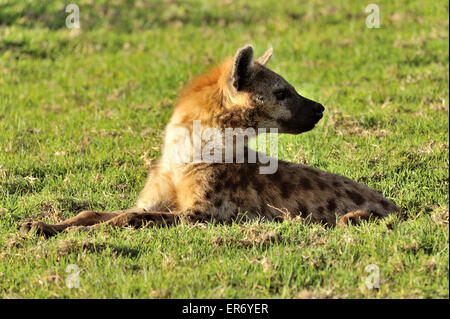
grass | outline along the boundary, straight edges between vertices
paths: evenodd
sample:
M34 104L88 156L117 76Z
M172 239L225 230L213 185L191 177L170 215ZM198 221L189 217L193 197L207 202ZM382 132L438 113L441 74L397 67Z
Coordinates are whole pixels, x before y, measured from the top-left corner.
M271 0L254 2L225 0L214 3L205 1L80 1L81 31L66 29L64 1L0 1L0 298L408 298L449 298L449 120L448 1L380 1L381 28L368 30L365 25L364 2L335 1L286 2ZM292 221L280 223L180 226L171 228L130 230L104 229L91 234L70 232L47 240L33 235L18 234L16 227L26 218L57 222L84 209L115 210L132 206L145 181L148 167L160 156L161 137L178 93L188 80L228 56L245 43L253 43L259 55L271 44L275 51L269 66L293 84L301 94L323 103L327 109L324 119L313 131L297 136L281 135L279 158L300 162L349 177L380 191L409 212L405 221L394 216L380 222L334 229ZM368 289L365 283L372 273L365 267L377 264L380 276L380 289ZM80 288L69 289L64 282L74 271L65 272L70 264L78 265Z

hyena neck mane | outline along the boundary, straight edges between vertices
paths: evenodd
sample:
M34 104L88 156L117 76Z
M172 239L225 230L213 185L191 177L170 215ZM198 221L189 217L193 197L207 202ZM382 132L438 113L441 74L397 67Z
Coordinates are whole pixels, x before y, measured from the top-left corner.
M256 124L248 119L251 108L250 94L244 92L237 94L230 86L230 75L233 60L230 58L201 75L195 78L182 92L177 102L172 116L168 125L168 129L175 127L182 127L192 131L193 125L193 121L200 121L203 128L214 128L224 131L225 128L248 128Z
M243 148L246 155L248 151L247 145L249 139L258 133L256 115L256 109L252 100L250 92L238 91L232 83L237 76L236 58L229 58L193 80L182 92L179 97L170 120L166 128L163 157L172 161L174 153L182 153L190 158L189 162L195 161L193 154L196 147L204 150L205 146L220 148L225 148L227 143L235 144L239 139L244 143ZM233 150L233 158L240 156L239 152L243 147L234 145ZM253 67L263 67L260 60L252 61ZM231 135L232 139L227 141L227 136ZM200 140L199 144L195 142L195 138ZM225 159L224 152L221 160Z

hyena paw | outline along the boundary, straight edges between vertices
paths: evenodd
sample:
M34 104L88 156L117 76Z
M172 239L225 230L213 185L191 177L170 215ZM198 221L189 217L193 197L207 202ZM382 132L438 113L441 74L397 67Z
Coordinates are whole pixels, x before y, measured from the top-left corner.
M340 217L338 221L338 226L340 227L347 226L350 224L354 225L358 225L362 220L370 220L372 216L373 215L369 213L362 210L356 210L358 211L350 212Z
M41 236L49 237L54 235L57 234L57 230L51 225L46 224L42 222L26 222L21 225L19 230L22 232L27 233L31 231L35 231L38 235L43 235Z

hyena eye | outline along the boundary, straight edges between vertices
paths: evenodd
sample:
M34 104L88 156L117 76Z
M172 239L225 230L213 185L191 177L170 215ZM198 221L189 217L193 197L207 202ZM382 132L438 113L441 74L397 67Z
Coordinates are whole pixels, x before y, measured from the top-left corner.
M282 90L278 90L274 92L275 97L279 100L284 100L288 95L288 91L285 89L280 89Z

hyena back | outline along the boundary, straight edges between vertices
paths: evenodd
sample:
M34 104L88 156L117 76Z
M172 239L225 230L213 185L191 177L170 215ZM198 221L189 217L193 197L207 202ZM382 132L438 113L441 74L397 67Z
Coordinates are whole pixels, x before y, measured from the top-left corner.
M165 132L164 148L160 160L153 168L135 206L126 210L114 212L83 212L72 218L54 225L38 222L22 224L22 229L28 230L34 228L47 237L74 226L89 230L103 224L115 226L171 225L181 221L192 222L226 222L257 219L269 220L300 216L307 221L324 223L330 225L374 217L384 217L398 210L397 206L377 192L347 178L300 164L278 161L278 168L274 174L260 174L260 168L264 165L259 161L251 162L247 159L253 151L245 145L243 162L228 163L199 161L180 162L174 160L173 155L180 152L193 153L191 140L180 144L181 135L177 132L187 132L191 139L194 134L192 127L193 121L200 121L204 130L212 128L223 133L227 128L246 129L276 128L279 133L297 134L311 130L323 116L324 106L298 94L292 85L265 66L272 54L272 48L258 59L253 60L253 48L248 45L238 50L235 56L197 78L181 93Z

